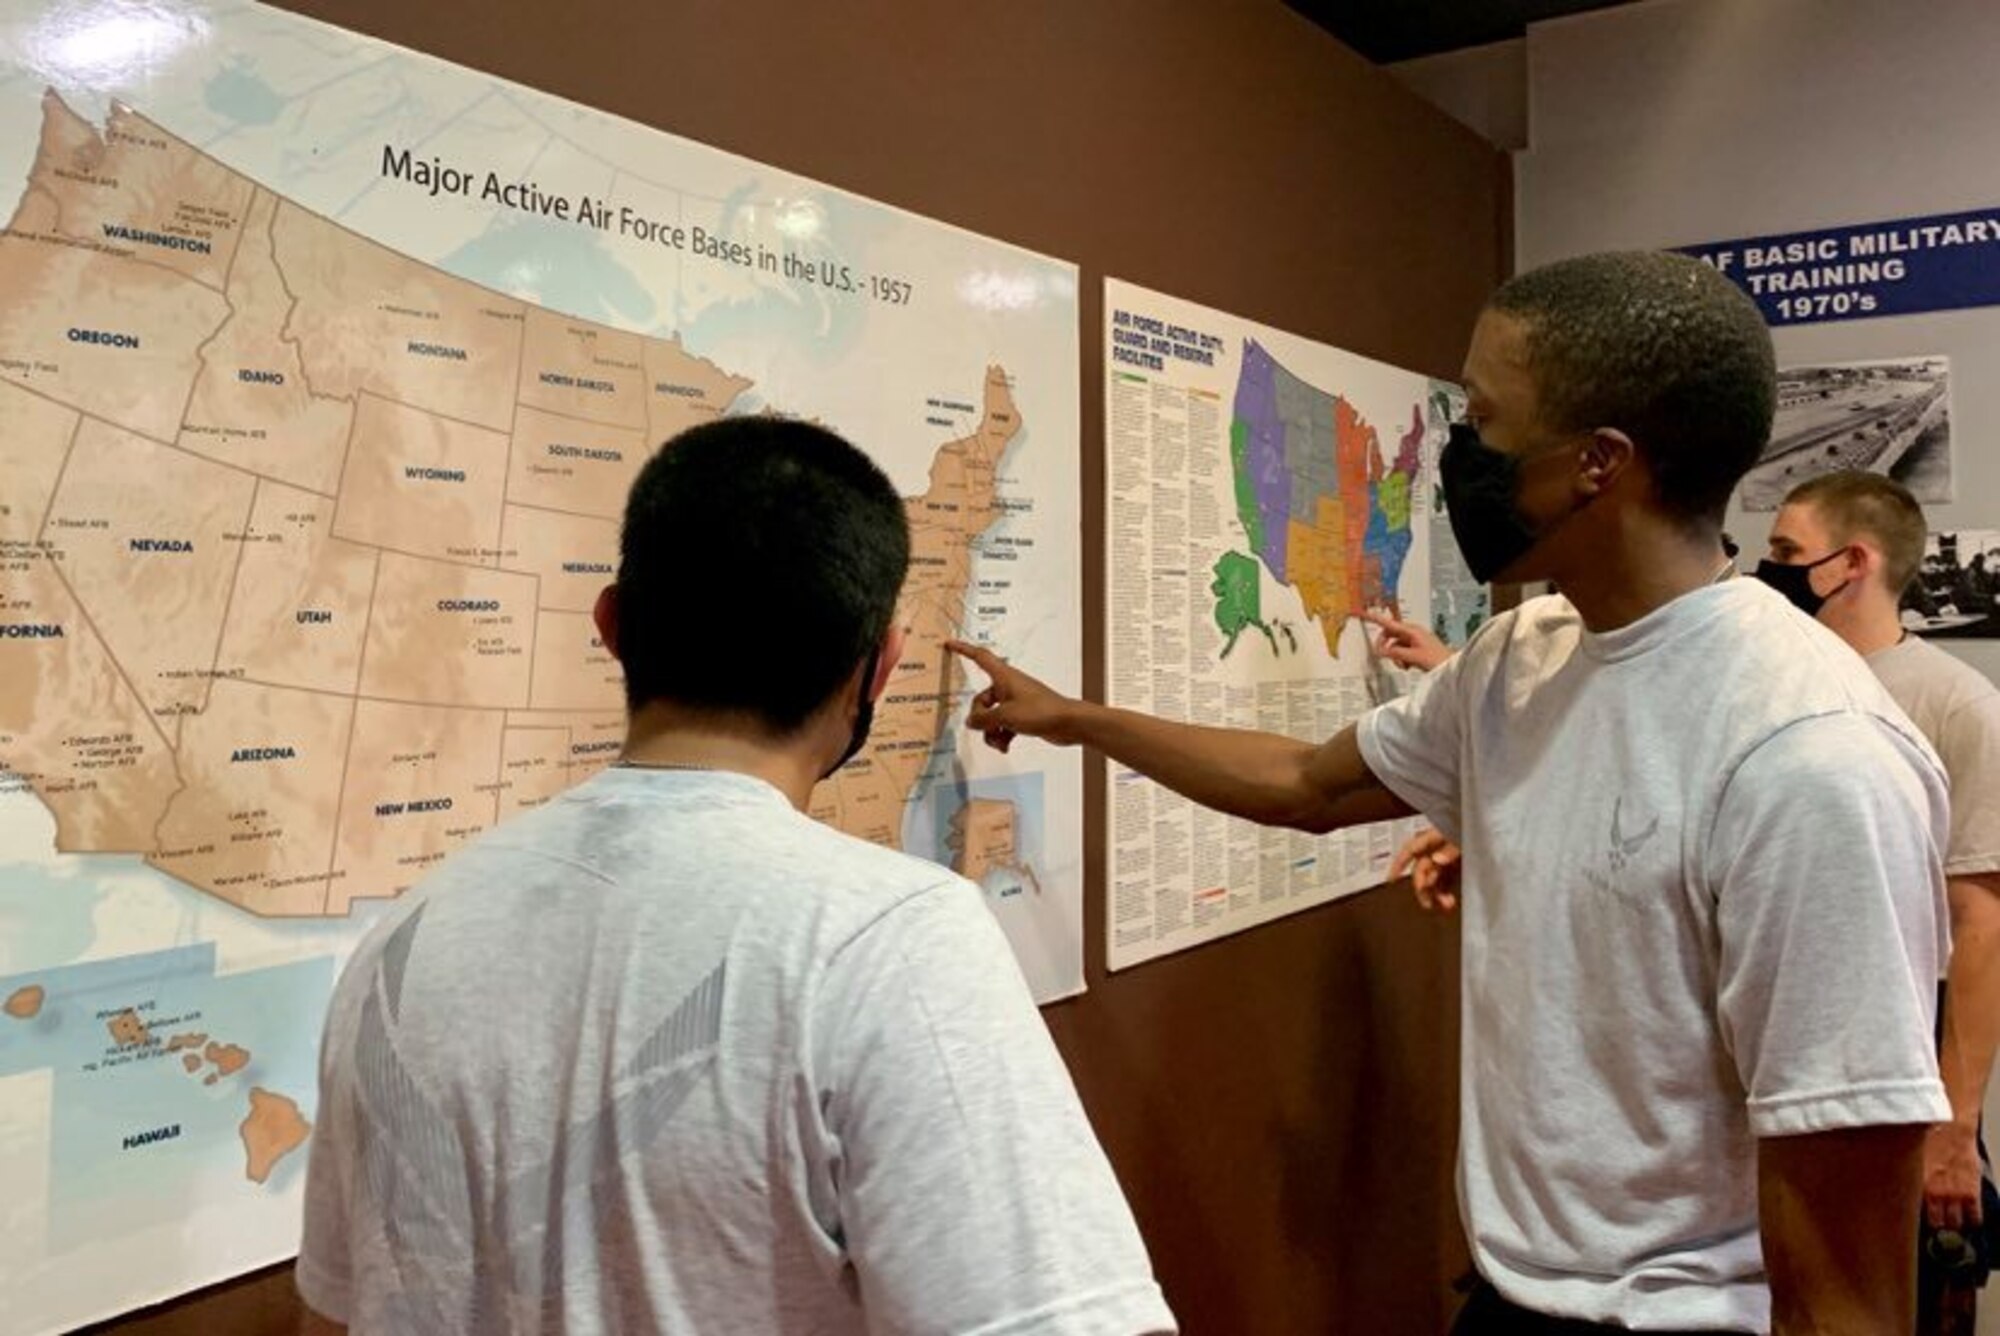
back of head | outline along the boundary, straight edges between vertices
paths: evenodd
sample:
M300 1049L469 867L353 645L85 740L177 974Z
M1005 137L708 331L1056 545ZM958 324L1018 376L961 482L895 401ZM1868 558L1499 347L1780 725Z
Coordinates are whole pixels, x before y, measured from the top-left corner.
M837 434L806 422L771 416L745 416L696 427L669 441L641 470L626 505L618 575L619 649L631 708L657 701L753 719L778 736L792 733L832 698L887 633L908 567L910 542L904 504L882 469Z
M1776 397L1775 359L1769 332L1755 304L1708 263L1662 251L1591 254L1543 266L1513 278L1496 291L1488 306L1522 323L1541 417L1552 430L1581 432L1610 427L1629 435L1648 463L1660 506L1676 518L1718 523L1736 483L1756 461L1769 438Z
M1927 530L1922 509L1905 486L1887 477L1858 469L1824 474L1800 484L1786 496L1784 505L1804 504L1810 506L1835 544L1846 544L1865 537L1882 553L1884 582L1892 593L1900 595L1915 575L1923 561Z

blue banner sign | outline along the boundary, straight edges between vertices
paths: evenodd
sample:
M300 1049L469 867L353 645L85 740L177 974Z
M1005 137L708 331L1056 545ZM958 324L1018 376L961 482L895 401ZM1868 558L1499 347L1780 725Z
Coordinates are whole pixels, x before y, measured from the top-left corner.
M1710 263L1754 297L1771 326L1867 318L2000 304L2000 210L1945 214L1683 247L1679 250Z

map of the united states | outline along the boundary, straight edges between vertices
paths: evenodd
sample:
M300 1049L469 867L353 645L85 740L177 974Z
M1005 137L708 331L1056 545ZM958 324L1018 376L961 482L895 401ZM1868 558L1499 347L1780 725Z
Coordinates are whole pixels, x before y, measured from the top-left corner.
M629 483L657 443L731 408L751 383L668 339L635 335L524 303L390 251L278 196L120 106L100 131L49 92L34 166L0 244L0 764L23 777L55 816L61 851L135 853L174 877L261 915L342 915L355 899L394 896L477 832L550 798L616 756L624 733L619 669L595 637L588 610L614 572L618 520ZM872 747L815 795L814 813L866 838L898 845L904 808L929 766L962 683L941 642L961 632L975 540L1000 517L996 465L1021 426L1004 370L985 370L978 427L936 449L927 491L909 501L915 559L901 614L910 645L881 706ZM1009 822L986 821L993 849L1012 848Z
M1236 509L1255 557L1278 584L1295 589L1307 616L1319 624L1327 650L1334 655L1346 620L1371 607L1398 610L1401 569L1412 545L1411 506L1425 429L1419 404L1391 462L1385 460L1377 432L1347 398L1314 387L1287 370L1253 339L1244 345L1230 431ZM1264 617L1256 565L1240 553L1225 553L1215 565L1216 622L1226 638L1225 656L1245 629L1260 630L1277 654L1280 634L1296 649L1289 626Z

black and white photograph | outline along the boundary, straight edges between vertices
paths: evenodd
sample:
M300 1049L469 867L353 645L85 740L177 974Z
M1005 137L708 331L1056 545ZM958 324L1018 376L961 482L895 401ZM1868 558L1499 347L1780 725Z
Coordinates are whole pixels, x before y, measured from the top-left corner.
M1926 356L1887 360L1781 368L1778 374L1778 400L1771 441L1740 487L1741 505L1748 511L1774 511L1793 486L1824 473L1860 468L1892 477L1909 488L1921 504L1934 504L1953 500L1948 357Z
M2000 619L1995 616L1996 592L2000 592L2000 530L1961 530L1954 532L1934 532L1928 537L1924 559L1901 602L1901 621L1910 632L1927 637L1952 638L2000 638Z

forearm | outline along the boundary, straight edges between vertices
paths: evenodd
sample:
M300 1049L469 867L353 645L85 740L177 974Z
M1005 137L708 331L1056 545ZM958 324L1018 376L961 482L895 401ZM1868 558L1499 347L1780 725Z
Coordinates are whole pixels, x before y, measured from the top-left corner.
M1953 941L1940 1049L1940 1071L1953 1112L1953 1121L1968 1130L1978 1126L1996 1050L2000 1048L2000 892L2000 875L1951 879Z
M1920 1206L1923 1125L1860 1128L1759 1141L1759 1222L1773 1305L1772 1336L1870 1336L1910 1330L1915 1318L1916 1274L1912 1229Z
M1351 729L1325 748L1273 734L1182 724L1108 706L1077 702L1069 731L1076 741L1103 751L1109 758L1206 807L1263 824L1320 832L1403 815L1409 811L1379 786L1354 749L1350 764L1339 758L1329 767L1327 752L1352 748Z

